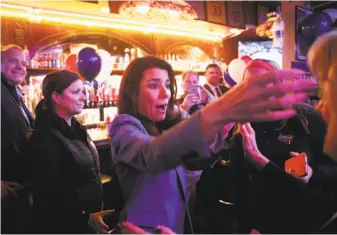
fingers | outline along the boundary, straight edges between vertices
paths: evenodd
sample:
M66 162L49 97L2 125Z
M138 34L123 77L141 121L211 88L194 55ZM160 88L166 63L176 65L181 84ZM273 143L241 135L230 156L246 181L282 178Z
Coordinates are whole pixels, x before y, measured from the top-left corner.
M135 225L129 222L126 221L120 224L120 226L121 230L123 234L147 234L147 232L146 232L142 229Z
M246 127L245 124L239 124L239 128L241 135L245 137L246 136L248 135L248 132Z
M7 182L6 182L8 186L9 186L14 189L17 190L23 189L23 186L15 182L9 181Z
M101 233L108 233L109 227L108 225L104 223L103 218L105 216L110 214L114 212L116 210L104 210L106 211L102 211L97 213L98 217L97 221L96 219L95 221L97 230Z
M294 78L298 78L299 76L303 74L303 72L292 70L276 70L278 71L264 73L264 74L257 76L253 79L249 79L248 82L248 83L252 84L263 85L263 86L271 83L277 83L283 80Z
M108 234L109 232L109 226L103 222L103 217L108 215L114 212L116 210L104 210L106 211L101 211L90 215L89 219L89 223L93 228L96 232L103 234Z
M252 135L256 133L255 132L250 123L246 123L246 128L248 133Z
M161 234L175 234L173 231L168 228L164 226L159 225L159 226L156 227L156 228L160 233Z
M103 216L103 217L112 213L115 212L115 209L111 209L113 210L105 210L98 213L102 216Z
M288 109L290 110L274 111L269 111L255 114L250 117L249 118L250 121L257 121L255 122L262 121L273 121L287 119L296 115L296 111L292 109Z
M290 154L293 158L294 157L296 156L300 154L297 152L290 152Z
M296 80L298 81L294 81L283 83L274 84L267 87L262 87L262 94L267 97L272 96L281 96L287 93L292 92L299 92L303 93L307 95L311 95L317 91L317 85L314 81L310 80Z
M305 101L307 97L306 95L302 93L297 93L299 94L290 94L282 97L270 99L268 100L257 102L254 104L253 105L254 110L258 112L261 111L290 108L289 107L292 105L297 104L301 104Z
M18 196L14 188L10 187L8 187L6 188L7 192L7 195L11 194L12 195L16 198L18 198Z

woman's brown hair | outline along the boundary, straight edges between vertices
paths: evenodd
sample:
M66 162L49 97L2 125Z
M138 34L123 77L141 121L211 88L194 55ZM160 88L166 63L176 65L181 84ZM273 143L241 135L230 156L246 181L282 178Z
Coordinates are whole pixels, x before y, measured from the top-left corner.
M167 129L181 119L181 114L176 112L174 108L174 101L176 97L177 87L174 72L170 64L163 60L153 56L146 56L148 57L137 58L132 61L128 66L124 72L122 78L120 86L119 94L117 102L118 114L128 114L133 116L139 119L144 118L140 116L137 110L136 98L139 94L140 82L143 77L144 72L149 69L156 68L166 70L168 74L170 82L170 86L171 96L168 105L166 117L164 121L159 124L163 129Z

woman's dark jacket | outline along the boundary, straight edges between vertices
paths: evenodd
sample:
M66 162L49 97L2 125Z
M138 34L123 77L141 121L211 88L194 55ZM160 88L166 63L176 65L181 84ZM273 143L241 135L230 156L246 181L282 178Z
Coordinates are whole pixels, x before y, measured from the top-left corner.
M28 148L29 164L31 174L32 188L34 204L34 219L35 233L83 233L88 232L88 218L90 213L101 211L102 203L102 188L99 171L99 163L97 150L88 136L86 130L73 118L71 127L60 117L53 112L48 110L40 111L36 118L36 127L29 138Z
M337 164L322 152L326 126L320 115L312 108L304 105L300 107L308 121L309 135L305 130L297 117L289 119L285 127L280 130L280 122L253 123L251 127L255 129L257 142L260 152L272 161L262 172L257 172L244 158L241 134L233 135L230 141L231 149L229 153L230 163L226 168L220 164L212 169L204 172L197 185L197 200L204 201L202 208L215 208L219 214L224 215L223 220L231 220L228 224L228 230L238 233L245 233L254 228L263 233L306 233L314 231L329 217L336 206L337 190ZM298 152L306 152L309 164L313 170L313 175L308 184L303 183L284 172L284 162L291 157L289 151ZM312 196L303 194L312 190L319 191L318 195L325 195L325 201L332 205L308 205L308 201L313 201ZM319 207L321 215L319 219L307 212ZM226 206L219 204L219 200L232 202L233 206ZM208 214L212 209L204 209ZM213 179L212 187L208 182ZM325 208L326 212L321 212Z

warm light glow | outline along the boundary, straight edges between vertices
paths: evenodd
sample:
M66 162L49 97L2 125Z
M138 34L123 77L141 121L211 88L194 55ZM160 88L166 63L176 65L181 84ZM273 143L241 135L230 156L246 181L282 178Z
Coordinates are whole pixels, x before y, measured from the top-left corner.
M145 14L149 11L149 5L145 4L141 5L136 6L136 10L140 13L144 15Z
M103 7L99 10L101 10L101 12L105 13L109 13L110 11L109 7Z
M143 22L123 19L117 19L108 17L104 17L74 13L55 11L56 10L38 9L34 9L30 7L26 7L10 4L0 3L1 8L0 11L2 16L25 18L32 21L39 22L49 22L84 26L106 28L125 30L137 31L151 33L155 33L188 37L197 38L214 41L218 41L221 40L223 32L203 32L200 30L195 30L187 24L183 27L176 27L167 25L155 24L151 24Z
M175 1L167 0L156 1L148 0L144 0L142 1L125 1L119 9L119 13L123 16L128 18L143 19L145 18L153 20L173 20L186 21L193 20L197 19L197 15L194 9L188 4L184 1L180 0L173 0Z

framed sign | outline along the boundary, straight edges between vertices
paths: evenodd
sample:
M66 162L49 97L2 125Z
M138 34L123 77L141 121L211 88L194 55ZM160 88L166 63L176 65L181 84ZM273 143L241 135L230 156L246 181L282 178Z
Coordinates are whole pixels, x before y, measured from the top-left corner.
M226 3L226 7L227 25L231 27L245 29L245 20L243 8L243 3L238 1L227 1Z
M257 7L255 2L250 1L246 1L242 4L244 4L245 20L245 24L256 25L257 25Z
M267 20L267 13L269 13L269 8L267 6L259 4L257 4L257 13L258 25L262 24L263 23Z
M205 17L205 2L203 1L184 1L187 3L196 11L198 18L196 19L204 21L206 20Z
M226 23L226 19L225 4L224 2L216 1L206 1L206 19L208 22L220 24L225 25Z

